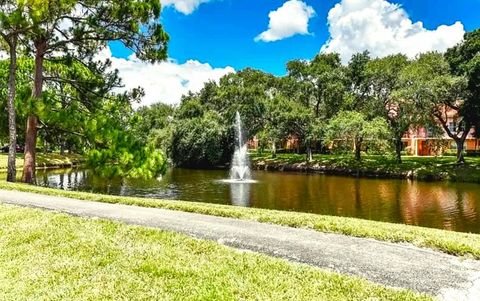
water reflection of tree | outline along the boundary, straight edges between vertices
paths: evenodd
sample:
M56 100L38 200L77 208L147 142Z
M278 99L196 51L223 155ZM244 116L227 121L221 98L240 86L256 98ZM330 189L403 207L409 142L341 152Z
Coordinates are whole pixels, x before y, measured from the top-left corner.
M393 220L398 221L405 223L405 219L402 214L402 188L403 184L399 181L395 181L393 186L394 188L394 205L391 214Z
M72 171L70 171L67 176L67 186L70 190L72 187ZM77 173L76 171L75 174Z
M360 179L356 178L354 184L355 205L355 209L356 211L359 216L363 216L362 203L361 190L361 186Z
M43 173L43 184L44 186L48 186L49 181L48 179L48 175L46 171Z
M450 219L454 224L452 228L456 230L469 231L478 231L477 206L475 206L475 202L471 201L467 193L463 190L457 185L455 190L456 194L455 206L456 208L455 216Z
M129 181L122 184L119 179L108 180L83 169L77 170L68 171L45 171L38 179L41 185L69 189L116 194L138 195L145 192L162 193L169 189L173 198L180 199L284 210L302 211L323 214L348 216L439 228L448 228L458 231L480 232L480 221L478 217L480 208L479 187L473 184L451 183L430 183L411 181L365 179L312 175L277 173L257 173L256 178L261 182L251 185L230 185L220 184L217 180L225 177L225 171L204 171L176 170L165 176L162 182L143 182Z
M64 189L64 177L66 176L62 173L61 175L60 173L59 179L59 183L60 189Z

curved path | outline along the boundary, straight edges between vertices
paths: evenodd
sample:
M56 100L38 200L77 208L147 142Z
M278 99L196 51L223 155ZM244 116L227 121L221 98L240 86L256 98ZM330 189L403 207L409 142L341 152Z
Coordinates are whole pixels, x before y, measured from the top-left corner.
M480 300L480 261L466 260L428 249L424 249L405 244L397 244L382 242L371 239L357 238L334 234L327 234L309 230L292 228L256 222L159 209L123 205L92 202L13 191L0 190L0 203L39 208L67 213L73 215L87 217L96 217L121 221L127 223L183 233L201 239L214 240L231 247L258 252L342 273L363 277L377 283L392 287L406 288L431 294L443 300Z

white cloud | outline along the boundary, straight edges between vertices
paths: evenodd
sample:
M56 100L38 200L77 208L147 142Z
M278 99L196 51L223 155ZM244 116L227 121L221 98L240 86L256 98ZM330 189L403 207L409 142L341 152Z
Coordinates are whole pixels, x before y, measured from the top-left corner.
M141 105L149 105L154 103L161 102L172 104L179 104L182 95L186 94L190 91L197 92L201 90L206 82L212 80L217 81L226 74L231 73L236 71L231 67L219 68L212 68L208 63L201 63L195 60L189 60L183 64L179 64L172 60L154 64L143 62L132 56L127 59L113 57L109 48L107 48L96 58L100 60L110 59L112 62L112 67L119 70L119 74L123 81L125 87L121 89L123 91L139 87L143 88L145 92L145 96L142 100Z
M211 0L161 0L161 4L165 7L169 6L173 6L176 10L186 15L190 14L194 11L203 3L209 2Z
M343 62L347 62L353 54L367 50L375 57L382 57L396 53L403 53L411 57L423 52L432 51L443 51L461 41L465 32L463 25L459 22L449 26L443 25L434 30L427 30L421 22L413 23L406 12L400 5L391 3L385 0L343 0L330 10L328 17L329 29L331 38L322 48L322 52L337 52L341 55Z
M9 56L7 52L0 50L0 60L5 60L9 58Z
M268 30L264 31L255 38L255 41L271 42L284 39L299 34L304 35L309 34L308 28L309 20L316 15L313 8L302 1L298 0L289 0L276 10L269 13L269 18L270 18Z

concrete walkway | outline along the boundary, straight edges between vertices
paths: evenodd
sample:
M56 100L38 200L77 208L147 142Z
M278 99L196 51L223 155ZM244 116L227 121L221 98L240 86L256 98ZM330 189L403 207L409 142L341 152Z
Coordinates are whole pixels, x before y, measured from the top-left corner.
M66 198L11 191L0 190L0 203L46 209L86 217L96 217L120 221L130 224L152 227L164 230L179 232L198 238L212 240L231 247L258 252L346 274L361 276L374 282L392 287L406 288L431 294L442 300L480 300L480 261L465 260L428 249L419 248L409 245L388 243L369 239L355 238L341 235L321 233L309 230L298 229L255 222L159 209L83 201Z

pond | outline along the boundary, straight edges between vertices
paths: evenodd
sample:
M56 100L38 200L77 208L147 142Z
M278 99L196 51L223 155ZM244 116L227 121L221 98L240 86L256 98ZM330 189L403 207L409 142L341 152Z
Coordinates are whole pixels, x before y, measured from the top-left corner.
M39 171L37 178L39 185L68 190L75 190L126 196L134 196L221 204L302 212L349 217L414 225L464 232L480 233L480 185L464 183L420 182L401 180L367 179L311 174L254 171L252 176L258 182L253 184L228 184L220 181L228 176L228 170L204 170L170 169L162 180L141 181L137 180L127 180L123 182L119 179L109 181L95 175L90 170L67 170Z

